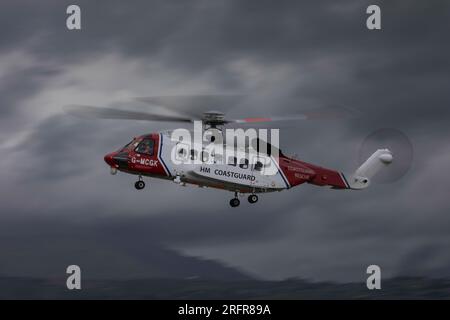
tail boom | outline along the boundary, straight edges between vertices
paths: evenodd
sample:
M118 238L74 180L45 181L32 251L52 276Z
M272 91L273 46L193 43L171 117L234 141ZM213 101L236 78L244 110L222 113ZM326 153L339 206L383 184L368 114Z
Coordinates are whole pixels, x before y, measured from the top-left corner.
M340 172L300 161L292 159L284 158L282 162L283 171L291 187L304 183L308 183L320 186L329 186L335 189L352 189L357 190L367 188L370 184L371 178L381 170L393 161L393 154L387 149L379 149L372 154L353 174L347 176Z

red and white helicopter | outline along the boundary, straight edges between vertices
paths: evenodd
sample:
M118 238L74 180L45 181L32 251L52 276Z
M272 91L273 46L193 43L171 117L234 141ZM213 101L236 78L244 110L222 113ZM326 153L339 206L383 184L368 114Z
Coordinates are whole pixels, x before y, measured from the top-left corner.
M368 187L373 177L381 170L393 163L393 153L387 148L378 149L353 173L348 175L336 170L326 168L289 157L279 150L276 158L269 152L260 153L257 146L251 149L221 141L225 152L219 155L207 147L190 144L173 138L170 131L146 134L136 137L128 144L116 151L106 154L104 159L114 175L119 171L139 176L134 186L138 191L146 187L142 177L149 177L170 180L183 186L187 184L221 189L233 192L235 196L229 201L232 208L240 205L238 195L247 194L249 203L257 203L259 193L282 191L306 183L338 189L360 190ZM205 112L191 111L194 102L202 101L195 106L203 108L205 104L212 103L217 104L217 95L213 96L172 96L139 98L144 102L153 105L161 106L176 113L166 114L88 106L70 106L66 108L69 113L84 117L92 117L108 119L126 119L190 123L200 119L205 129L203 137L209 137L209 142L214 142L214 137L222 134L223 127L232 124L239 124L303 119L336 118L342 115L334 109L316 109L303 112L294 116L274 118L249 118L233 120L225 118L224 113L216 111ZM191 107L187 110L181 111L180 105ZM221 101L227 101L226 97L220 96Z

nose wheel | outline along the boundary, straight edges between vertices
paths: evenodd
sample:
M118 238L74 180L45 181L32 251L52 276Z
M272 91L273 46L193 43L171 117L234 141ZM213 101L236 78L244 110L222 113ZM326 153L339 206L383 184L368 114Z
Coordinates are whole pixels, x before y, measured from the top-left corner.
M137 190L141 190L145 188L145 183L142 179L142 177L139 177L139 180L135 182L135 187Z

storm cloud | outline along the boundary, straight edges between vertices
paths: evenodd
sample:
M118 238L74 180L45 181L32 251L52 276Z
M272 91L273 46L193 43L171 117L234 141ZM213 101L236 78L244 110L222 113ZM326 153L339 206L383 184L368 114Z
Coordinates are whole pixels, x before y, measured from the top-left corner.
M262 278L277 279L292 277L344 281L364 279L367 265L379 264L386 276L407 275L450 276L450 235L448 188L450 165L449 93L450 49L448 38L450 6L446 1L378 1L382 11L382 30L370 31L365 27L367 1L213 1L76 1L82 11L82 31L68 31L65 25L67 1L5 1L0 12L0 176L0 225L3 247L1 274L38 276L45 267L36 270L32 265L57 249L46 249L46 239L61 243L62 248L86 250L92 258L91 268L95 268L95 254L106 251L112 265L124 257L111 238L121 239L143 250L151 243L159 243L184 253L217 260ZM346 120L303 122L281 128L281 145L286 154L297 154L302 160L351 173L357 166L358 149L366 136L376 129L387 127L398 129L408 135L414 147L414 159L411 170L397 183L373 186L362 192L330 190L307 185L281 193L262 195L258 203L233 209L227 205L231 195L221 191L178 186L168 181L148 180L149 188L139 193L133 187L134 177L123 174L111 176L102 156L123 145L136 135L176 127L170 124L107 120L96 121L73 118L60 110L66 104L110 105L130 101L133 97L170 94L204 94L213 92L245 93L252 97L244 107L225 110L232 117L294 114L304 108L333 104L349 106L361 112L361 117ZM120 270L131 277L140 275L142 268L129 263L129 270L121 264ZM58 262L48 259L49 270Z

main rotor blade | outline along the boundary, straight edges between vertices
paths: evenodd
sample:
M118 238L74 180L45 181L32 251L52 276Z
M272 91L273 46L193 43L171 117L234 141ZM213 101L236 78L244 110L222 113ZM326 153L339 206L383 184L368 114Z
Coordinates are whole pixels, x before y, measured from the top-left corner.
M184 95L162 96L140 97L136 98L136 100L150 104L160 106L179 113L200 119L202 118L203 113L209 110L213 110L224 111L239 104L243 99L245 95L229 94L211 94L209 95Z
M323 120L340 119L354 117L360 114L357 111L346 107L338 106L332 106L328 107L325 107L305 110L299 113L291 115L286 116L270 117L254 117L239 119L227 120L228 123L255 123L270 122L285 121L308 120Z
M72 115L84 118L116 119L140 120L151 121L183 122L191 122L194 120L188 117L168 115L157 114L145 112L135 111L116 109L104 107L89 106L83 105L71 105L63 107L66 112Z

